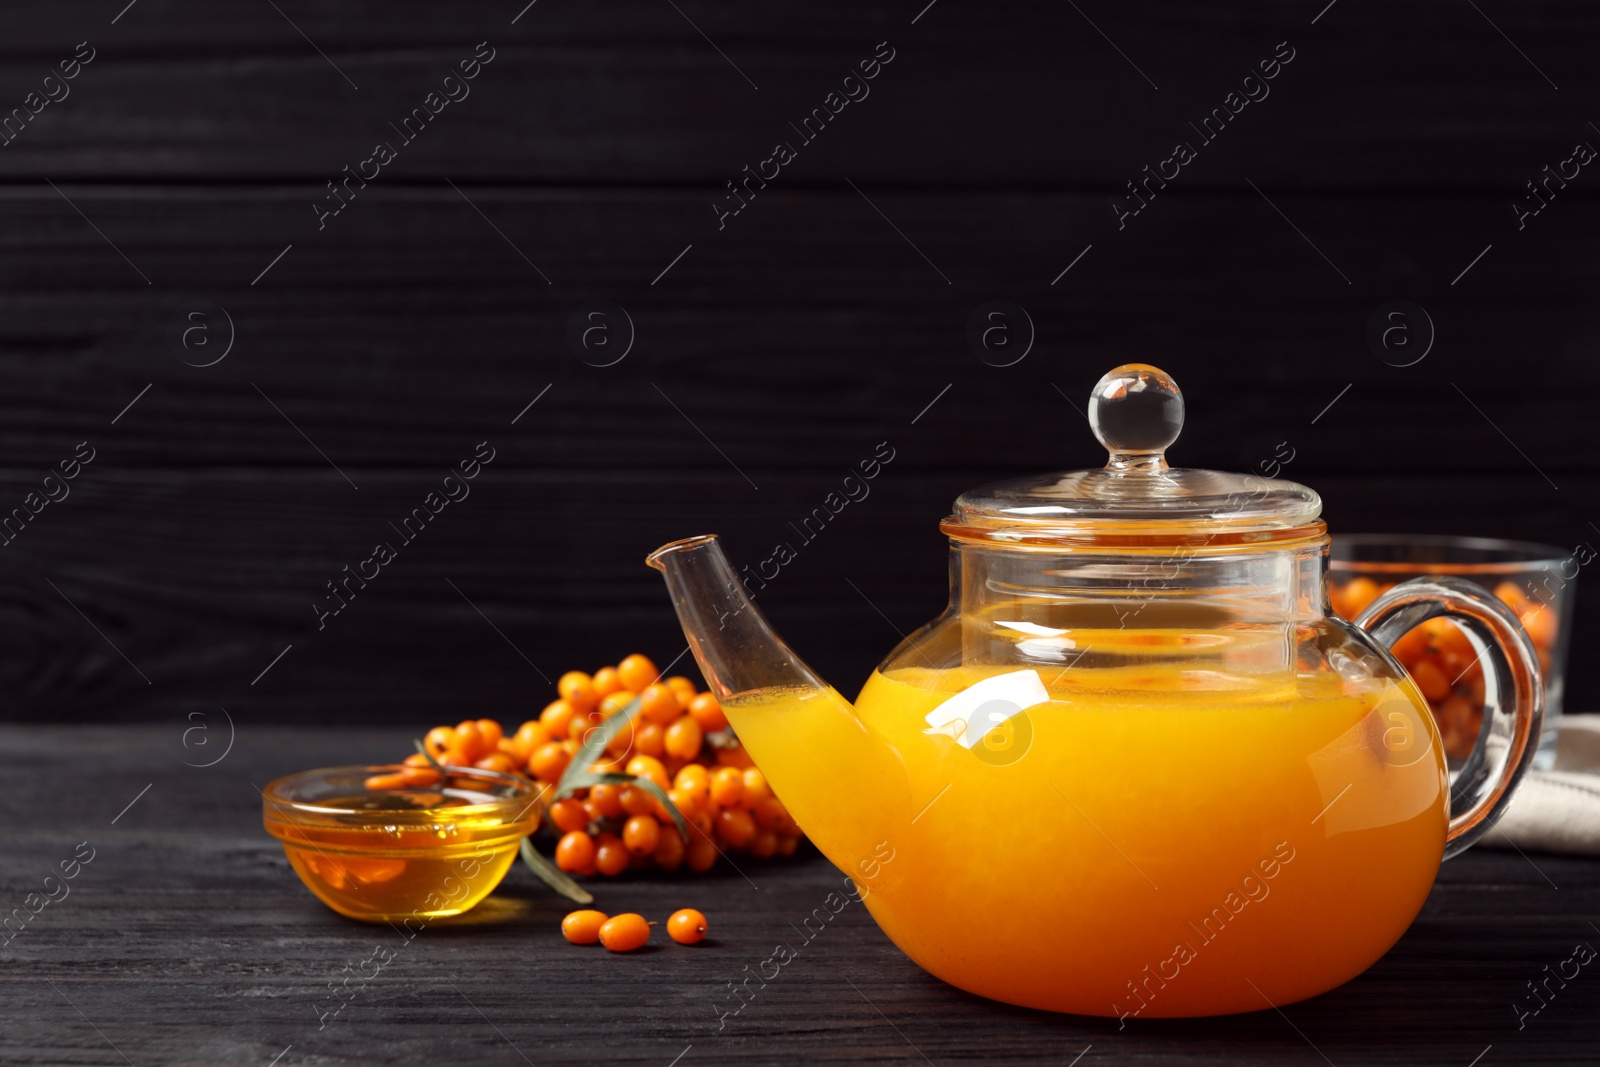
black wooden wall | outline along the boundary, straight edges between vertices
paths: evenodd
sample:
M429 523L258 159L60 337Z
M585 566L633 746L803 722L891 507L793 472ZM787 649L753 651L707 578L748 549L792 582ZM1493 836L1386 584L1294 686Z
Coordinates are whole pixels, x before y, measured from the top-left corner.
M0 548L0 716L27 719L171 719L222 704L240 724L377 719L426 724L478 713L515 717L550 700L554 676L642 649L664 663L684 647L645 552L672 537L717 530L745 563L787 539L800 550L765 595L766 610L815 666L852 690L889 647L943 604L945 547L935 525L963 487L1019 473L1102 462L1078 408L1098 375L1124 360L1158 362L1183 384L1190 420L1173 458L1185 465L1249 470L1290 442L1289 476L1320 489L1335 530L1473 533L1573 544L1600 539L1600 467L1594 448L1600 167L1570 162L1579 143L1600 146L1600 11L1582 1L979 3L968 0L714 4L701 0L526 1L98 0L8 7L0 16L0 112L13 115L0 154L0 509L51 500ZM969 318L993 299L1024 307L1037 335L1021 362L979 358L967 341ZM792 528L884 441L894 456L861 499L804 546ZM1400 368L1429 330L1414 314L1406 353L1369 346L1368 320L1396 299L1423 307L1436 335L1425 359ZM491 459L410 544L391 529L477 451ZM612 348L573 351L568 324L595 300L624 308L635 338L613 366L626 329L610 310ZM398 555L320 630L314 604L386 539ZM1162 166L1180 140L1196 153L1133 217L1126 183ZM795 154L736 216L725 185L766 164L780 141ZM1600 696L1585 650L1600 630L1589 614L1580 618L1570 704ZM852 93L810 143L789 124ZM373 167L336 216L327 183ZM1238 111L1209 142L1194 127L1231 102ZM398 126L419 107L429 120L410 141ZM69 483L45 477L89 449ZM1524 186L1555 167L1536 202Z

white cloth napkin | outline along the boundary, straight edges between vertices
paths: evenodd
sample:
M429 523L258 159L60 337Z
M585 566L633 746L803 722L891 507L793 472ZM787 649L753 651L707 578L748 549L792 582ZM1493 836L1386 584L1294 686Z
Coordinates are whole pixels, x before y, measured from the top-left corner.
M1562 715L1556 719L1558 735L1554 770L1529 770L1518 787L1502 820L1479 841L1480 847L1498 847L1582 855L1600 855L1600 714Z

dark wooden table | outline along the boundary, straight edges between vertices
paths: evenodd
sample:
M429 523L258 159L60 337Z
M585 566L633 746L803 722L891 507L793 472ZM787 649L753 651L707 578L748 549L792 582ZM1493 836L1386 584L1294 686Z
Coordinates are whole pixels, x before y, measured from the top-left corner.
M746 866L751 882L727 870L700 877L626 878L600 886L600 907L658 914L689 904L709 914L714 936L692 949L664 943L627 958L565 944L557 927L565 907L519 866L487 903L458 921L433 923L406 946L391 929L348 922L315 902L290 871L278 845L261 830L257 786L289 770L385 757L405 749L405 731L244 729L216 766L186 767L221 756L228 730L220 715L184 747L184 728L6 727L0 733L7 787L0 798L0 912L18 908L84 840L95 850L62 899L42 907L0 951L0 1064L139 1064L566 1064L851 1063L1425 1064L1594 1063L1600 1055L1600 973L1588 966L1520 1029L1512 1006L1581 942L1600 945L1600 862L1481 850L1447 865L1421 916L1396 948L1366 974L1328 995L1278 1011L1209 1020L1130 1023L1052 1015L991 1003L942 985L901 956L858 904L848 905L754 1001L719 1024L730 1003L727 983L755 968L838 883L842 875L818 855ZM398 952L324 1027L318 1013L336 1005L328 986L356 973L380 944Z

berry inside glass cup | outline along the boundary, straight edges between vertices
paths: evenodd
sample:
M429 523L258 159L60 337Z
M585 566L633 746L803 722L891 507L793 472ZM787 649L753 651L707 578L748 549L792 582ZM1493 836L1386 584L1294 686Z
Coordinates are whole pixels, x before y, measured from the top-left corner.
M1533 643L1542 670L1545 692L1545 725L1534 766L1546 769L1552 764L1562 698L1575 580L1579 570L1594 554L1583 545L1570 552L1550 545L1491 539L1441 536L1334 535L1329 566L1329 595L1333 609L1347 619L1354 619L1367 605L1396 584L1421 576L1455 576L1481 584L1514 610ZM1477 648L1462 629L1446 618L1434 618L1408 633L1390 649L1427 699L1437 721L1447 756L1454 762L1467 757L1477 740L1485 707L1486 683Z

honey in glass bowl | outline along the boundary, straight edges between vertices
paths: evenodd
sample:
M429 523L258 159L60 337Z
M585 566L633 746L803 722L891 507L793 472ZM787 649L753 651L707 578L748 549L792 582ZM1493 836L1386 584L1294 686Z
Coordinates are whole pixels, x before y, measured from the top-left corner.
M365 779L401 769L393 766L359 766L309 771L275 780L264 791L263 819L267 831L282 842L289 862L309 890L332 909L350 918L375 922L430 919L461 914L478 904L499 884L515 860L521 840L539 826L541 786L504 776L461 771L438 787L368 790Z

